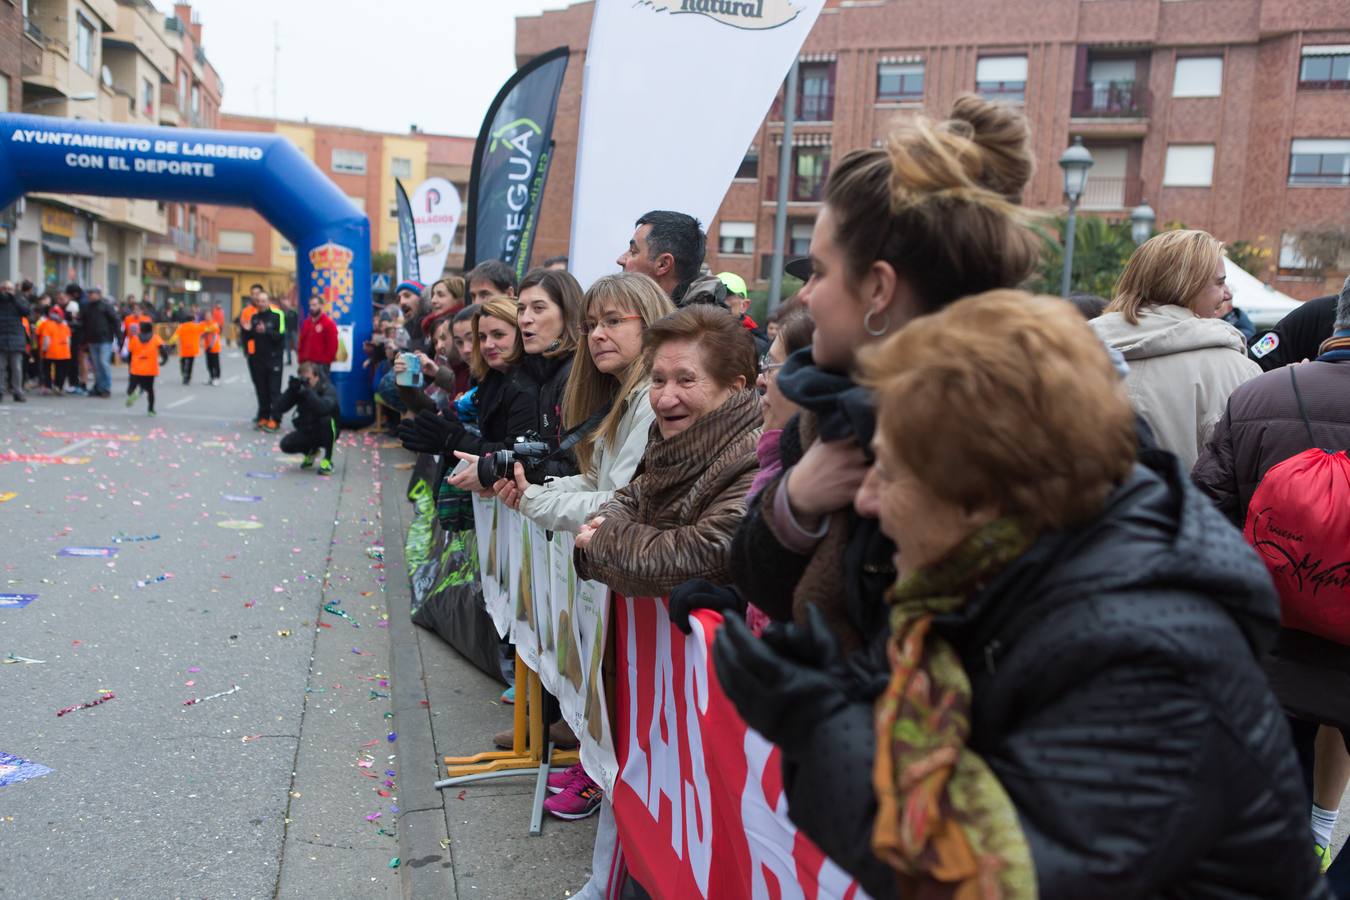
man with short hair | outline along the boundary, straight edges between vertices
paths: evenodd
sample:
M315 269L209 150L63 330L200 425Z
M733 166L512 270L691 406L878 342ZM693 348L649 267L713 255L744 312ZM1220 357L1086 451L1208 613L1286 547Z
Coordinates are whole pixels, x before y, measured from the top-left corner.
M336 357L338 346L337 328L333 320L325 312L322 300L317 297L311 297L308 308L308 314L300 330L297 355L300 363L312 363L318 367L326 379L330 377L332 363Z
M114 346L118 339L119 325L115 311L100 289L96 287L89 290L82 312L84 339L87 345L94 377L94 386L90 396L105 398L111 397L111 359Z
M0 381L0 397L7 388L16 402L25 402L23 365L25 353L29 342L27 320L31 313L30 305L22 294L15 294L13 282L7 280L0 282L0 379L8 377L8 383Z
M286 319L285 365L293 364L295 352L297 348L297 340L299 329L299 317L296 300L286 296L281 302L281 306Z
M513 270L501 260L493 259L478 264L465 276L468 292L467 304L480 304L499 297L515 298L517 282Z
M667 210L653 210L639 218L627 250L615 261L624 272L639 272L653 278L677 305L690 284L699 274L706 250L706 237L697 219L686 214Z
M250 320L249 338L253 346L251 370L258 402L258 415L256 427L263 431L274 432L279 429L276 408L280 400L286 329L284 312L273 305L268 292L260 290L254 298L255 311Z

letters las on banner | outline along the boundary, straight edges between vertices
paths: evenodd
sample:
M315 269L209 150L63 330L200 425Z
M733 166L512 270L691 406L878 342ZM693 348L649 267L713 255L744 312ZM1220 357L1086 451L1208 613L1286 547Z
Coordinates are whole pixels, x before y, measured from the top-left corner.
M536 56L509 79L490 106L476 142L471 172L465 267L494 258L506 262L521 278L528 265L552 149L552 132L558 99L569 58L569 48L558 47Z
M418 243L417 250L419 269L430 285L441 277L462 212L462 203L459 193L451 182L444 178L434 177L423 181L414 191L411 202L413 219Z
M586 54L568 267L584 286L613 270L616 249L627 246L636 219L650 209L675 209L696 216L705 226L711 221L802 44L821 11L825 0L759 0L747 3L715 3L704 0L670 0L656 3L627 0L596 0ZM717 90L666 91L660 103L651 103L650 85L633 72L659 72L664 83L684 85L707 84L709 60L715 60Z
M693 634L686 637L670 623L665 599L616 597L613 615L617 649L615 739L620 775L610 794L627 864L639 882L658 898L712 898L716 900L814 898L853 900L867 896L855 882L794 827L787 815L778 750L743 723L719 687L711 661L712 640L722 616L706 610L692 614Z
M398 281L411 280L420 282L422 278L420 271L417 248L418 241L411 204L401 181L396 178L396 202L398 217L398 253L396 259L396 276Z

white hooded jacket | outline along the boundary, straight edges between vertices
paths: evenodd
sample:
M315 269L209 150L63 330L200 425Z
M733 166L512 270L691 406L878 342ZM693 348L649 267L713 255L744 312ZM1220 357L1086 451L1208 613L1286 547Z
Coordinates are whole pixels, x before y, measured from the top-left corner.
M1225 410L1229 396L1235 388L1263 371L1248 358L1246 344L1240 332L1222 319L1203 319L1181 306L1163 305L1140 308L1138 325L1130 325L1120 313L1107 313L1090 322L1099 339L1122 354L1131 369L1124 383L1135 410L1151 427L1161 447L1177 455L1188 472L1195 464L1200 449Z
M597 441L593 458L594 472L554 479L543 485L530 485L524 493L519 509L522 514L545 529L575 533L620 489L629 483L644 455L651 426L655 418L649 399L650 383L645 381L628 395L626 409L618 424L613 449L607 446L602 438Z

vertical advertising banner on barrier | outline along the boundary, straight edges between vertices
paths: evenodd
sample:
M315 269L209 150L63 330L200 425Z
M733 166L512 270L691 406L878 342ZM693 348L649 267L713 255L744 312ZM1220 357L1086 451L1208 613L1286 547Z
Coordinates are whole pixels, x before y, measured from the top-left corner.
M462 202L458 191L448 179L436 177L423 181L415 190L412 197L412 214L418 242L417 250L419 270L429 285L439 279L444 271L445 265L462 212Z
M669 209L692 214L706 226L716 212L767 111L824 4L824 0L767 0L745 3L636 3L631 0L597 0L586 54L568 266L583 286L614 270L614 258L628 245L636 219L651 209ZM659 73L659 82L682 89L659 91L660 102L654 102L652 75Z
M472 501L480 577L485 607L500 637L504 639L509 636L511 629L511 611L503 577L506 562L503 544L499 541L498 516L501 506L495 499L484 498L472 493Z
M496 97L488 111L476 143L471 172L465 268L490 259L501 259L514 269L518 278L524 275L529 262L552 147L551 138L559 94L567 66L569 49L561 46L536 57L516 72Z
M423 280L421 274L418 253L418 239L411 202L400 180L396 179L396 201L398 221L398 252L396 258L396 277L399 282L410 280L419 282Z
M616 630L615 743L620 773L610 793L626 861L636 878L657 900L698 897L720 900L787 898L862 900L868 895L793 825L787 815L779 751L742 721L719 687L711 658L712 641L722 616L706 610L690 615L692 634L686 637L670 623L666 599L615 597L614 624Z

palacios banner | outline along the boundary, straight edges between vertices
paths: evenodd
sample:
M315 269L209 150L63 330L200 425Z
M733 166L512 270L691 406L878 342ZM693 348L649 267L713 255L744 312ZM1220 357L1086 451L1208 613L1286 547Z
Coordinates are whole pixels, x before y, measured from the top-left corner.
M766 113L824 4L824 0L667 0L658 3L627 0L596 0L586 55L568 265L583 286L614 270L614 258L627 247L637 218L651 209L669 209L693 215L706 225L714 216ZM662 84L681 87L659 92L659 102L653 101L651 80L634 73L656 74Z
M744 723L720 688L711 659L712 641L723 618L717 613L703 609L690 614L691 635L685 636L670 623L666 598L615 596L612 619L615 630L615 694L614 737L619 773L610 795L626 863L636 878L658 900L701 897L716 900L770 897L866 900L866 893L792 824L787 815L779 751Z
M462 212L462 203L459 193L451 182L444 178L434 177L421 182L412 195L412 209L417 241L417 254L419 269L429 283L434 283L442 274Z
M417 247L417 236L411 204L401 181L395 179L398 217L398 251L396 263L396 275L399 282L409 280L421 282L421 278Z
M499 92L488 111L476 143L471 171L465 269L485 260L500 259L513 268L518 278L526 272L539 217L539 209L552 150L551 137L558 100L570 52L565 46L542 53L517 71Z

